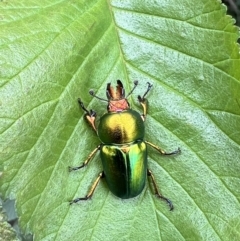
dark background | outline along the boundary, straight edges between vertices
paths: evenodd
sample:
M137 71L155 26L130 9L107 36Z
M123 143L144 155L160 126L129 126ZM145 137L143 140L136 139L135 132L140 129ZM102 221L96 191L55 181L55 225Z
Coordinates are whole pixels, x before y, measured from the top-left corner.
M236 21L235 25L240 26L240 0L222 0L222 1L227 7L228 8L227 13L233 17Z

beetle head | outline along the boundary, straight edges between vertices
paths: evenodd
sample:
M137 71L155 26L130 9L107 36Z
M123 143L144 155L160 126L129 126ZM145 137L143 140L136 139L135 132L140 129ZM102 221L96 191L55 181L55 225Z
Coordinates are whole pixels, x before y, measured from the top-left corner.
M127 100L127 98L133 91L136 87L138 83L138 81L134 81L134 86L127 96L125 98L125 90L121 81L117 79L117 83L116 90L111 86L111 82L107 84L106 93L108 101L95 95L94 91L92 90L89 91L90 94L95 97L99 99L100 100L109 102L108 103L108 107L107 105L108 112L120 112L122 111L130 108L130 106Z
M134 86L130 93L125 98L125 90L121 81L119 80L117 80L117 85L115 91L114 89L111 85L111 83L109 83L107 84L106 93L108 100L108 106L107 108L109 112L120 112L122 111L130 108L130 106L127 100L127 98L133 91L137 85L139 83L136 81L134 82Z

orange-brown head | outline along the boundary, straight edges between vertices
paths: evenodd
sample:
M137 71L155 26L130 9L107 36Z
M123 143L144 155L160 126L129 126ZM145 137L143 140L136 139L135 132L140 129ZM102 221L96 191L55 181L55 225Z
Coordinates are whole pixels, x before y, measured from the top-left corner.
M108 99L108 106L107 108L109 112L120 112L124 110L129 109L129 104L126 98L125 97L125 90L121 81L119 80L117 80L117 85L115 91L114 89L111 85L111 83L108 83L106 90L106 94Z
M133 91L136 87L138 83L138 81L134 81L134 86L133 88L125 98L125 90L121 81L119 80L117 80L117 85L115 90L111 85L111 83L108 83L107 86L106 91L108 106L107 105L108 112L120 112L126 110L130 108L130 106L127 100L127 98ZM91 90L89 93L93 96L101 100L106 101L106 100L99 97L95 95L93 91Z

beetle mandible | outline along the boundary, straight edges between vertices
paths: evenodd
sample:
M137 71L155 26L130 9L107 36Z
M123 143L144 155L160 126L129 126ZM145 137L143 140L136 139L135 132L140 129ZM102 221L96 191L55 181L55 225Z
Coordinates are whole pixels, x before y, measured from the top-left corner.
M143 139L145 131L144 122L146 118L147 110L147 100L145 97L152 87L152 84L148 83L147 91L142 96L138 96L138 100L143 108L143 112L141 115L136 111L131 109L127 100L128 96L132 93L138 84L138 81L134 81L134 86L127 96L125 98L125 90L121 81L117 80L116 91L108 82L106 90L107 100L106 100L95 95L94 91L90 90L89 92L92 96L108 103L107 110L109 111L100 118L98 126L97 128L95 123L96 113L94 110L87 110L80 98L78 102L80 106L86 113L85 115L86 119L97 134L101 142L90 154L83 164L77 167L69 167L69 171L72 171L80 169L87 165L99 150L103 168L103 170L94 182L88 194L85 197L73 199L70 204L76 203L82 200L87 200L91 198L101 178L105 178L110 191L116 196L123 199L131 198L140 194L145 186L146 180L146 176L150 176L152 181L155 194L157 197L165 201L169 206L170 210L174 209L172 202L167 198L162 195L158 188L152 171L147 168L147 145L155 149L163 155L172 155L180 153L180 148L172 152L168 153L163 150L159 147Z

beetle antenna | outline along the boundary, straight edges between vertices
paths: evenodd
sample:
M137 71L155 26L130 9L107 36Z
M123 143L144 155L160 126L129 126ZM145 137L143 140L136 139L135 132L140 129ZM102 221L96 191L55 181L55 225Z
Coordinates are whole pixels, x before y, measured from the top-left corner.
M108 100L101 98L95 95L94 91L93 90L89 90L89 94L98 99L104 101L108 102Z
M130 96L131 95L137 86L138 85L138 81L136 81L138 80L134 81L134 87L132 89L125 98L127 99L129 95Z

